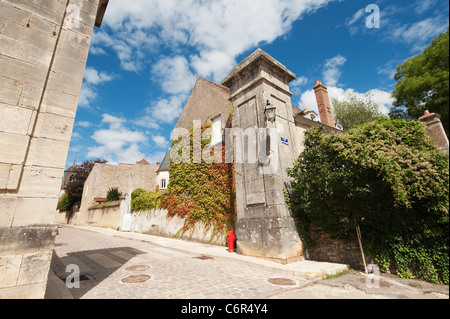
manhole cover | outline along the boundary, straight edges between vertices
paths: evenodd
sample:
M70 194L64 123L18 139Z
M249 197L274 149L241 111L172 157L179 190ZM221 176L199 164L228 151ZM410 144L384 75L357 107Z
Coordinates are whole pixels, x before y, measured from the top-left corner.
M269 283L276 285L285 286L291 286L296 285L296 282L293 280L285 278L272 278L268 279Z
M93 276L86 274L82 274L84 275L81 275L79 280L82 281L86 281L94 279Z
M214 260L214 257L210 256L203 255L199 257L194 257L195 259L206 260Z
M142 283L150 279L152 277L148 275L133 275L122 279L122 282L127 283Z
M144 271L150 268L148 265L134 265L136 266L131 266L125 269L128 271Z

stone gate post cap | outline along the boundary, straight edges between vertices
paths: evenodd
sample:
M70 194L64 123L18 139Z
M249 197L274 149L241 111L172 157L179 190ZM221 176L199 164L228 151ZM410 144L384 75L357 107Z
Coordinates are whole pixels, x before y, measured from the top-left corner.
M277 69L278 72L284 76L288 83L296 79L296 75L285 67L285 66L268 54L259 48L230 71L228 76L221 82L223 86L230 88L235 81L239 74L244 72L263 60L267 62L272 66Z

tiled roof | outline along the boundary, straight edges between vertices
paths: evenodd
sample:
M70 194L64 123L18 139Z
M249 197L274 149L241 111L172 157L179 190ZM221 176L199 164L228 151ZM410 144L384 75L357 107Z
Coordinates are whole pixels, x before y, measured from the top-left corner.
M170 149L166 154L157 172L162 171L169 171L170 165Z
M144 159L140 160L142 161L136 162L136 164L145 165L150 165L150 163Z
M225 92L230 93L230 89L227 88L218 84L203 78L201 79L203 79L210 83L211 84L225 91Z

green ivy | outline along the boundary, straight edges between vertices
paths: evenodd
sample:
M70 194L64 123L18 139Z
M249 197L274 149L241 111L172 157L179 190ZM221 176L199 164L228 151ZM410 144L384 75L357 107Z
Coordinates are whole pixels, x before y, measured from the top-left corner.
M225 155L224 146L222 146L222 163L193 163L194 154L193 147L193 129L189 132L190 144L190 152L182 155L190 158L189 163L171 163L169 171L170 178L169 189L165 192L147 192L142 189L135 189L131 195L131 211L146 211L157 208L164 208L168 210L168 216L177 216L185 218L185 223L179 234L181 235L195 228L197 222L201 222L209 228L213 228L213 237L225 235L227 230L234 229L234 223L236 211L235 205L234 166L225 162ZM208 138L201 141L201 152L211 142ZM172 143L173 150L176 144L186 140L181 137ZM200 129L202 133L211 128L210 125L203 125Z
M146 192L145 190L138 188L131 193L131 211L140 212L161 208L161 206L165 200L165 192L158 191L154 192L150 191Z
M190 140L190 153L181 155L190 157L190 161L184 161L180 163L171 163L169 171L170 178L169 193L163 206L167 208L170 215L178 215L186 218L186 222L182 230L182 233L194 228L197 222L202 222L208 227L213 227L213 234L220 235L225 235L227 230L234 229L235 209L235 195L234 168L233 164L225 163L225 146L221 147L222 153L220 157L221 163L193 163L194 155L193 142L193 128L189 132L189 139L181 137L172 143L172 149L175 149L176 144L182 141ZM209 144L211 139L202 138L201 145L201 153ZM211 128L211 124L201 125L200 130L205 137L205 131ZM214 150L211 150L211 155L214 156Z
M304 225L314 224L333 236L340 238L348 238L349 234L354 232L356 225L360 225L366 247L376 258L382 269L394 268L400 276L422 278L432 282L448 283L449 253L449 225L449 157L436 147L419 121L411 121L380 119L358 127L345 134L334 135L326 134L323 129L308 131L305 138L305 149L289 173L293 178L291 206L295 215ZM308 238L306 225L303 229L303 236Z

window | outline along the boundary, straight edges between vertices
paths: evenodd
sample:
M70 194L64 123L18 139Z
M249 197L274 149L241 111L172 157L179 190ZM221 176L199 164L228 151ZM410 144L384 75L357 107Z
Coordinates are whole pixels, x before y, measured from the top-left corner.
M162 179L161 182L161 189L166 189L166 179Z
M215 145L222 142L222 120L221 115L219 115L212 120L212 130L211 145Z

